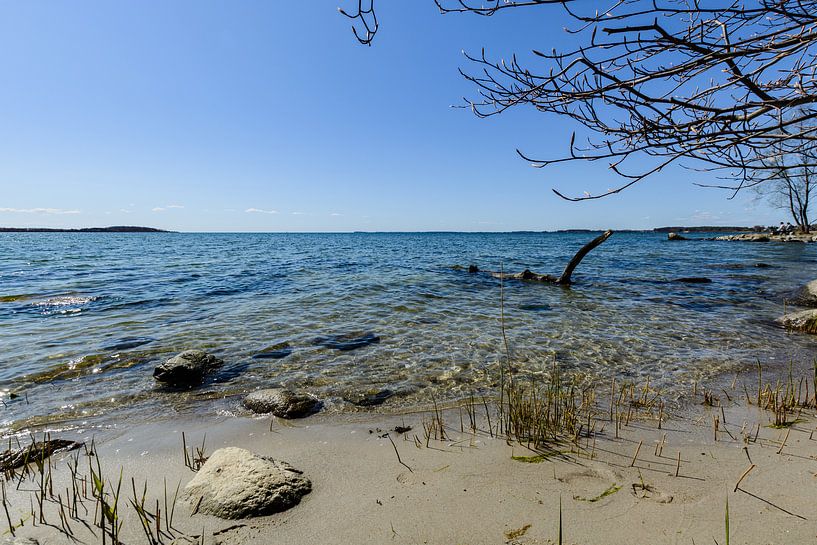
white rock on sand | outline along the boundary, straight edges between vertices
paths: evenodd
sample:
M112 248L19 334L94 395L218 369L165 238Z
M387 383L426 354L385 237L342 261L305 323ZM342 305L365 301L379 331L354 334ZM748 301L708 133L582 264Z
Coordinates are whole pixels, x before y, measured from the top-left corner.
M185 488L183 498L190 503L195 511L227 519L237 519L278 513L298 504L303 496L311 492L311 482L298 470L283 462L264 457L241 448L227 447L215 451Z

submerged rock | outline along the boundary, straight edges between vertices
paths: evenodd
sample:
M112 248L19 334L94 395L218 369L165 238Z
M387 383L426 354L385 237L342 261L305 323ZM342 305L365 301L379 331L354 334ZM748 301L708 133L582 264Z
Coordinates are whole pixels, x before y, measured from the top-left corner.
M274 388L255 391L246 396L243 401L244 407L258 414L272 414L279 417L289 419L306 417L319 411L322 406L321 401L308 394L298 394L286 389Z
M529 303L527 304L523 304L518 307L522 310L531 311L537 312L542 311L547 311L552 310L552 306L542 303Z
M711 279L704 277L681 277L683 278L678 278L674 280L674 282L689 283L711 283L712 281Z
M334 335L319 337L315 339L315 344L322 346L326 348L335 349L341 351L350 351L380 342L380 338L372 333L347 333L349 334Z
M396 394L391 389L381 389L379 390L372 390L360 392L353 392L344 394L342 398L346 401L360 407L367 407L380 405Z
M169 359L155 368L153 375L156 380L165 384L176 387L187 387L200 384L206 374L223 364L223 360L200 350L187 350Z
M183 499L190 503L195 511L227 519L238 519L272 514L286 510L298 504L303 496L311 492L311 482L298 470L284 462L265 457L237 447L227 447L215 451L184 489Z
M63 363L58 364L42 371L20 377L17 381L24 382L32 382L36 384L40 384L60 380L66 380L76 378L94 372L94 370L101 370L102 365L109 357L104 354L91 354Z
M280 359L289 355L293 352L291 345L287 342L281 342L263 349L260 353L253 355L253 359Z
M556 278L546 274L541 274L533 272L526 268L523 272L505 275L505 277L513 279L526 281L545 282L554 282L557 280Z
M807 333L817 334L817 309L810 309L788 314L787 314L778 319L778 323L787 329L799 331Z
M796 305L810 307L817 307L817 280L814 280L797 290L787 302Z
M125 337L102 346L103 350L112 351L120 351L129 350L153 342L155 339L148 337Z

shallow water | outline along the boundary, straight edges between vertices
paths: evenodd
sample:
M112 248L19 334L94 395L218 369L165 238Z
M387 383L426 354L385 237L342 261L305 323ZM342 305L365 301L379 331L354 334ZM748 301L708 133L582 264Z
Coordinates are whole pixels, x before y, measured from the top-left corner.
M181 411L228 411L237 406L239 394L261 386L288 385L320 394L334 411L352 408L342 397L363 390L390 390L386 408L425 403L432 393L441 400L496 386L502 351L499 281L487 274L471 274L451 267L474 263L485 269L523 270L558 274L575 251L594 234L97 234L0 234L0 387L4 392L0 430L41 421L65 421L67 426L122 419L151 420ZM519 374L543 374L553 363L594 374L632 378L651 376L654 384L676 391L695 378L710 378L760 362L781 369L790 361L811 361L817 352L816 337L784 332L772 321L786 310L782 300L794 288L817 277L817 245L727 242L668 242L662 234L618 233L590 254L575 273L572 288L508 281L504 285L505 326ZM203 387L183 394L158 389L151 375L155 364L186 348L207 348L227 362ZM334 349L326 339L350 333L379 340L346 350ZM289 342L292 351L280 358L252 358L279 342ZM681 277L708 277L712 284L686 284L671 281Z

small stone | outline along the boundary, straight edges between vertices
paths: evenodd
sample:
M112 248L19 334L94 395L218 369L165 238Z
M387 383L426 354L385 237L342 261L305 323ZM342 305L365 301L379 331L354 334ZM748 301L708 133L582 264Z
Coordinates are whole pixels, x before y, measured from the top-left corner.
M158 381L174 387L188 387L201 384L206 374L223 364L223 360L200 350L187 350L169 359L164 363L156 367L153 374L154 378Z
M367 407L380 405L395 394L391 389L382 389L380 390L373 390L362 392L355 392L344 394L343 399L348 402L361 407Z
M298 470L284 462L265 457L237 447L229 447L215 450L184 490L183 498L198 512L226 519L239 519L267 515L284 511L298 504L303 496L311 492L311 482Z
M243 403L244 407L258 414L272 414L278 417L290 419L306 417L319 411L322 406L321 401L311 395L295 393L289 390L277 388L254 391L244 398Z
M287 342L282 342L265 348L259 353L254 355L252 359L280 359L290 355L292 352L292 346Z

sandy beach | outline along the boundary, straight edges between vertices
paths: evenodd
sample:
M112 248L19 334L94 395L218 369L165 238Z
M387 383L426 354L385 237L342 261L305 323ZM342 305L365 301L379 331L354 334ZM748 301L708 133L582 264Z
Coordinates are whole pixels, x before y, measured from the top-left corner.
M259 417L225 417L213 422L177 420L168 425L123 426L93 440L106 486L114 488L122 470L121 543L148 542L134 511L125 499L141 494L146 481L148 510L175 511L171 525L156 542L168 543L499 544L559 544L560 500L563 543L579 545L726 543L726 503L728 497L730 544L803 544L817 541L816 439L813 409L799 411L787 427L771 428L771 413L746 404L739 381L722 408L696 404L665 417L660 430L657 419L634 418L615 435L615 424L599 416L595 433L574 443L553 444L553 450L531 450L517 442L490 435L482 419L476 432L460 426L460 409L444 410L445 440L424 437L423 426L436 413L324 415L289 421ZM297 506L282 513L243 520L227 520L192 512L197 507L174 498L177 483L182 491L195 474L184 463L181 432L189 445L199 445L206 435L205 454L233 445L292 464L312 481L312 490ZM100 527L93 525L94 500L85 499L79 506L80 517L66 517L73 536L61 529L58 501L45 501L46 524L32 524L37 506L37 469L29 478L6 483L11 520L25 519L11 543L101 543ZM64 489L61 501L70 494L69 462L78 460L79 474L88 473L87 449L53 457L53 495ZM394 427L413 428L399 434Z

